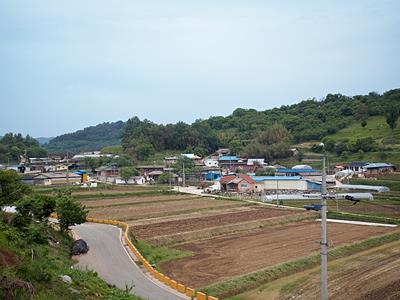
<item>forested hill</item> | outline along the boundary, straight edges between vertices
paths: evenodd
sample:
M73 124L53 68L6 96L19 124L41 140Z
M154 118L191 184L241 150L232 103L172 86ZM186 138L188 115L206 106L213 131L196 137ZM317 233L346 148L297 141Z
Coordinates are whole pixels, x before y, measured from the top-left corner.
M400 107L400 89L395 89L386 92L382 95L372 92L367 95L359 95L350 97L339 94L329 94L322 100L313 99L302 101L300 103L262 111L238 108L228 117L214 116L204 120L198 120L191 125L181 122L175 124L159 125L147 120L140 121L136 116L125 122L105 123L73 133L60 136L55 138L50 142L48 147L49 151L68 150L95 150L107 145L115 145L120 143L120 136L125 153L142 156L155 151L174 150L191 150L201 154L206 154L221 146L230 148L236 153L246 152L246 146L255 142L276 144L268 141L278 141L282 138L289 142L294 143L313 140L317 141L328 135L333 134L355 122L364 123L369 116L385 115L393 108L398 111ZM263 132L277 122L284 128L276 128L275 132ZM279 132L279 138L271 136ZM251 153L258 153L252 149Z
M105 146L116 145L120 144L120 138L124 125L124 121L119 121L115 122L107 122L94 126L87 127L81 130L71 133L63 134L52 139L46 147L49 152L69 151L74 152L84 151L99 150Z

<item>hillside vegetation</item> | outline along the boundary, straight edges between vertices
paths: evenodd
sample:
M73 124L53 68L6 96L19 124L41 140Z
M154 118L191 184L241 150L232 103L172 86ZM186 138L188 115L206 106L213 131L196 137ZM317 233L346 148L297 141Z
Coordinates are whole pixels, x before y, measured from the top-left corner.
M88 127L73 133L69 133L58 136L52 139L46 146L49 152L69 151L72 152L88 151L99 150L104 147L120 144L120 137L125 122L119 121L117 122L108 122L93 126Z
M356 133L363 137L374 127L375 122L381 122L390 111L398 112L400 105L400 89L393 89L381 95L373 92L366 95L358 95L351 97L340 94L329 94L322 100L311 99L305 100L293 105L287 105L263 111L238 108L229 117L213 116L204 120L197 120L191 124L180 122L173 124L159 124L133 117L126 122L106 123L86 128L77 132L63 135L55 138L49 143L48 148L51 152L55 151L66 150L75 152L83 150L99 150L103 147L122 144L124 152L141 161L145 160L154 153L162 151L189 151L200 155L204 155L214 151L219 147L228 147L236 154L256 154L268 156L272 152L265 149L246 147L255 142L263 145L265 135L264 131L277 123L289 131L290 135L285 135L285 141L291 143L320 140L327 136L338 134L348 135L353 132L338 132L353 124L367 130ZM372 130L374 135L380 135L379 131ZM286 147L282 147L278 152L285 152ZM394 143L387 138L384 143ZM397 135L391 138L396 139Z

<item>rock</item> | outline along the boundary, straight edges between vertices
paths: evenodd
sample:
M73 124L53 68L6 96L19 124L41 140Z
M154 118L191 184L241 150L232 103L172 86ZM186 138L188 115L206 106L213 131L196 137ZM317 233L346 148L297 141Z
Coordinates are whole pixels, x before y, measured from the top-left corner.
M71 291L71 293L78 294L80 294L80 291L75 289L71 287L67 290Z
M72 284L72 278L70 276L66 275L62 275L60 276L62 281L65 283Z
M84 240L80 239L79 239L75 241L74 242L71 249L71 254L74 255L84 254L88 252L89 250L89 248L87 244Z

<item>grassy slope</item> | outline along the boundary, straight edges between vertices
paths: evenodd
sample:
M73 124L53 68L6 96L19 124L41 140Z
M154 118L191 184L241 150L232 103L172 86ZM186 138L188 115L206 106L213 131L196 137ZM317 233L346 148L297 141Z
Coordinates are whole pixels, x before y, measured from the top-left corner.
M33 227L24 232L0 223L0 278L5 275L8 282L0 282L0 299L7 299L7 286L10 287L14 294L14 299L59 300L59 299L72 300L79 299L140 300L141 298L134 296L113 287L109 286L103 281L93 272L84 272L70 268L74 264L69 255L69 248L72 242L70 237L50 228L44 227L37 228ZM32 284L35 290L34 298L30 298L22 288L16 288L11 285L21 283L24 282ZM60 279L60 275L70 275L73 281L71 285L63 283ZM4 264L4 257L12 257L8 261L8 263ZM44 240L40 241L44 235L48 236Z
M353 124L328 137L336 141L347 139L350 140L357 140L355 139L370 137L379 142L387 145L400 144L400 125L392 131L386 123L385 117L381 116L377 116L368 118L367 122L367 126L363 128L359 122Z

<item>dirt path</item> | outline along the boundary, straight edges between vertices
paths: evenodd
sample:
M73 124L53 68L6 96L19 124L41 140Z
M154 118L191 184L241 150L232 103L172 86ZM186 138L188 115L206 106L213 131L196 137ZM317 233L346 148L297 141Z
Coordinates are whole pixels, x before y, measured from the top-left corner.
M319 240L320 228L318 223L306 221L288 225L265 229L258 232L247 234L239 234L186 244L179 248L194 252L193 256L168 262L162 265L162 269L169 276L191 286L198 287L204 286L233 276L247 273L290 260L309 255L319 250ZM393 231L392 228L372 227L343 224L330 224L328 234L330 246L332 248L343 244L350 243Z

